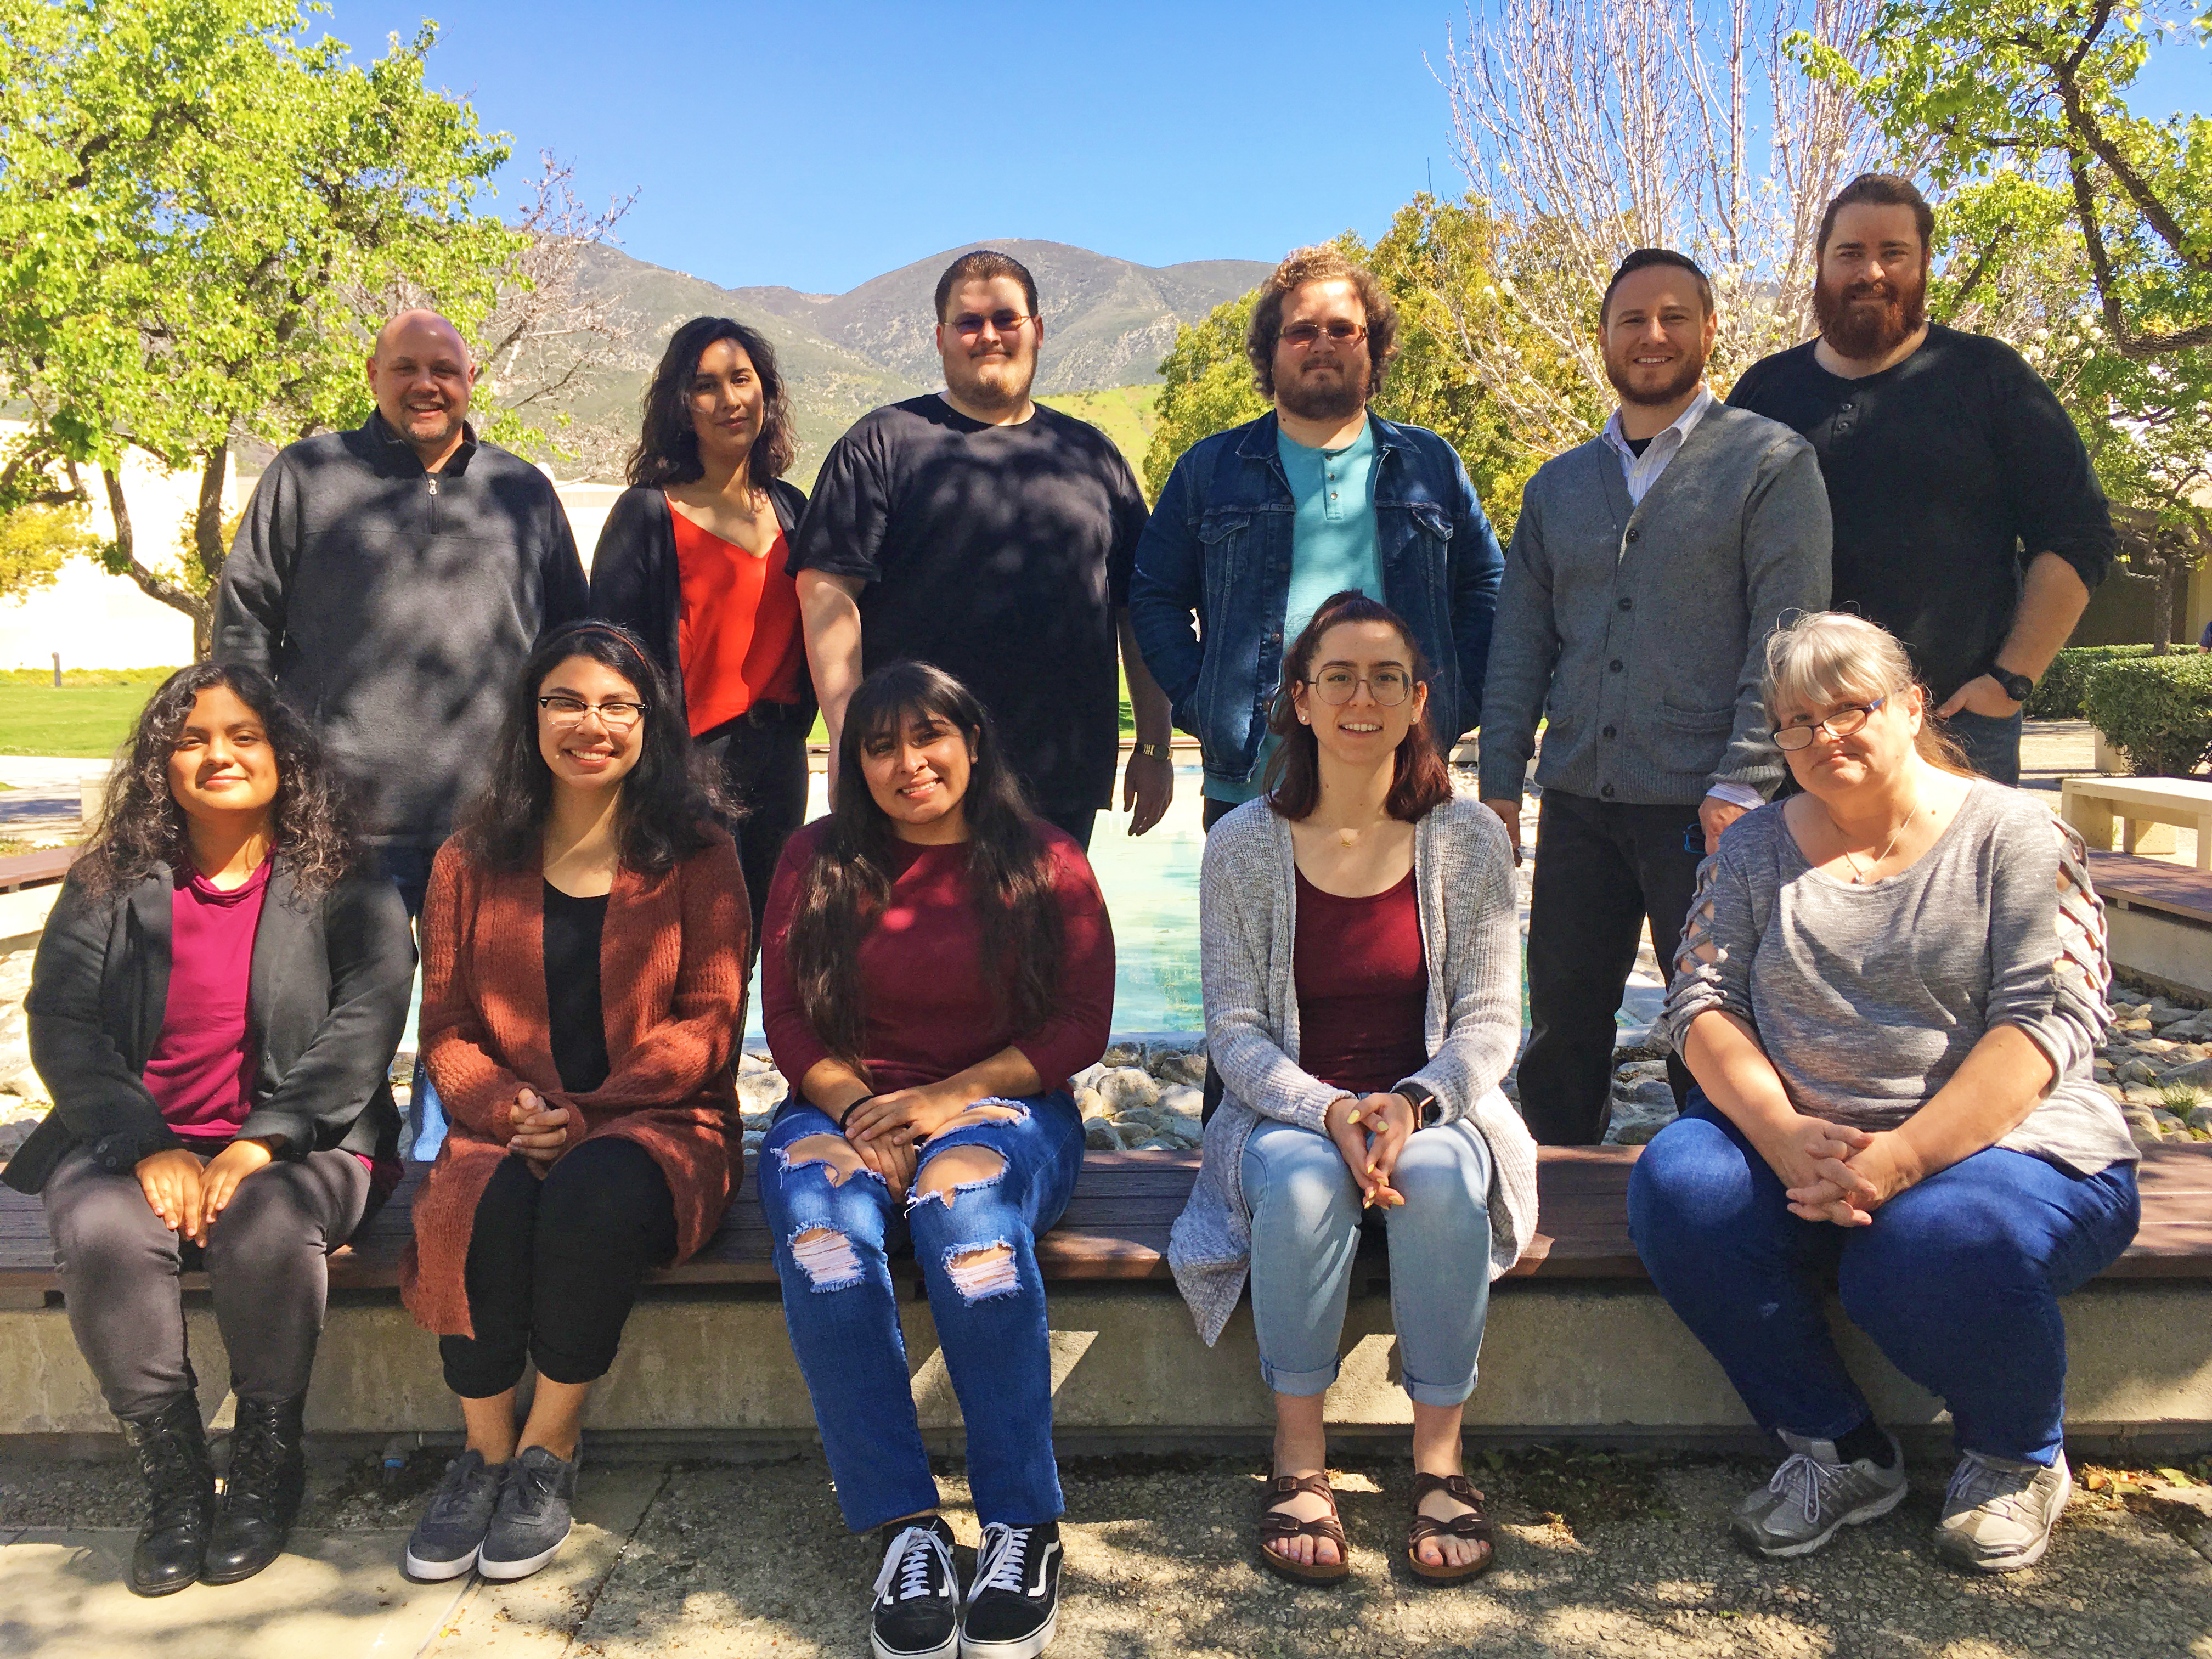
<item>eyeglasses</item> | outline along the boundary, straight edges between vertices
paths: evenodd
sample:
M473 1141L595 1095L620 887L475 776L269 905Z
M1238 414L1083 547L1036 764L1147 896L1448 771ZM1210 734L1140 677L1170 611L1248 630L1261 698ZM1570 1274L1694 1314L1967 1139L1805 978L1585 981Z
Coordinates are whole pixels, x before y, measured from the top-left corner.
M1865 705L1852 705L1814 723L1776 727L1771 735L1776 746L1784 750L1795 751L1810 747L1816 734L1825 732L1832 739L1853 735L1865 726L1872 714L1886 704L1886 696Z
M1346 343L1364 337L1367 331L1364 325L1340 319L1323 324L1307 321L1291 324L1280 328L1278 337L1281 342L1302 349L1312 347L1324 333L1334 343Z
M644 715L646 704L615 699L592 705L568 695L552 695L536 699L544 717L556 729L570 729L580 726L586 715L597 714L604 728L610 732L625 732L635 727Z
M1352 701L1359 684L1366 684L1376 703L1387 708L1404 703L1411 694L1413 680L1407 671L1396 668L1381 668L1368 675L1357 675L1346 669L1330 668L1307 682L1316 691L1322 702L1332 706L1341 706Z
M980 334L987 323L1000 335L1010 335L1017 332L1023 325L1035 319L1035 316L1004 310L992 313L987 317L973 313L960 313L952 318L951 326L963 337L973 337Z

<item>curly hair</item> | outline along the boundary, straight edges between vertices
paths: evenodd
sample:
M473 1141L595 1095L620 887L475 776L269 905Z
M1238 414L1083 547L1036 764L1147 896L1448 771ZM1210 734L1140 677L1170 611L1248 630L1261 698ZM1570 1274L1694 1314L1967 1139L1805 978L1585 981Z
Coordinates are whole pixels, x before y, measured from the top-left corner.
M119 754L96 825L71 870L70 879L94 896L107 896L132 887L163 866L173 872L189 862L186 819L170 787L167 767L200 694L211 689L226 688L262 723L276 767L277 789L270 807L271 844L298 891L305 896L317 896L362 863L362 848L344 789L331 769L314 730L285 702L267 675L249 665L201 662L178 671L158 688L143 708L129 743Z
M1284 306L1289 295L1305 284L1334 280L1347 280L1356 288L1364 314L1370 374L1369 400L1381 397L1389 365L1398 353L1396 307L1374 272L1348 258L1338 247L1327 244L1292 250L1261 287L1247 331L1246 349L1258 390L1271 400L1274 396L1273 356L1280 331Z
M542 854L542 837L553 799L553 777L539 747L538 689L547 676L565 661L582 657L608 667L631 682L646 709L638 730L641 751L635 765L622 781L617 854L623 867L642 874L661 874L709 844L712 825L730 818L711 764L695 746L666 676L631 632L606 622L583 621L560 627L538 644L517 677L493 754L490 780L458 831L462 846L484 866L509 872L529 869Z
M903 659L875 671L853 694L841 734L837 779L826 832L810 866L802 874L787 950L803 1014L825 1048L858 1069L866 1016L857 960L860 945L889 899L894 831L868 785L862 763L862 745L882 732L899 731L916 714L930 716L967 735L975 751L962 805L970 834L969 862L981 927L985 975L1018 1031L1034 1030L1053 1014L1064 940L1050 860L1019 781L1006 763L991 720L974 695L957 678L932 665Z
M726 339L745 352L759 380L764 402L761 428L746 460L747 483L757 489L788 471L796 456L795 429L786 384L769 341L757 331L730 319L702 315L681 325L671 337L643 397L641 434L626 463L626 478L632 486L661 487L699 480L703 471L688 400L689 386L707 348Z

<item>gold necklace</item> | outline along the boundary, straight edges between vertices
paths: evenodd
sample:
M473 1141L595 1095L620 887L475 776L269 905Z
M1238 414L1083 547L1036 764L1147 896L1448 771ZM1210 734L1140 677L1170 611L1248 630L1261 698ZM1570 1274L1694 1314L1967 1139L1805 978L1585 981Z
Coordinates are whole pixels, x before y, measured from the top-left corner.
M1917 793L1913 803L1869 866L1869 870L1878 867L1893 848L1903 830L1917 813ZM1844 856L1852 872L1851 884L1863 884L1868 878L1861 872L1849 846L1843 847ZM1841 836L1846 833L1823 803L1822 809Z

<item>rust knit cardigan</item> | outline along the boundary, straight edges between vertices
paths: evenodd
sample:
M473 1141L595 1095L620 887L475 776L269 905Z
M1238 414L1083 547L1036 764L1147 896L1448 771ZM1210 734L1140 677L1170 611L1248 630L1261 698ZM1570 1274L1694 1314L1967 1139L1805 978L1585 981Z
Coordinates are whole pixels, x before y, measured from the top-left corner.
M641 1145L662 1170L675 1200L678 1262L699 1250L718 1229L741 1168L733 1063L744 1024L749 904L733 843L718 830L708 846L659 877L617 869L603 932L600 979L611 1073L599 1089L580 1094L562 1090L550 1048L543 946L543 876L538 864L514 872L487 870L451 840L437 854L424 908L424 987L419 1025L423 1059L452 1126L412 1204L415 1236L401 1263L402 1299L418 1323L435 1334L473 1336L463 1276L477 1204L510 1140L515 1095L525 1085L570 1111L568 1149L590 1137L622 1136Z

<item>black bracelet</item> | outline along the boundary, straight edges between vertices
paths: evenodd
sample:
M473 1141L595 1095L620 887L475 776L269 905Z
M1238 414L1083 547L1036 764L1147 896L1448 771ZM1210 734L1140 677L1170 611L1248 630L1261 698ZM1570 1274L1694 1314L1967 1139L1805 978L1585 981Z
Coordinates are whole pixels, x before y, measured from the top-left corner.
M844 1131L850 1115L860 1106L880 1097L872 1093L852 1102L838 1115L837 1124L841 1133Z

